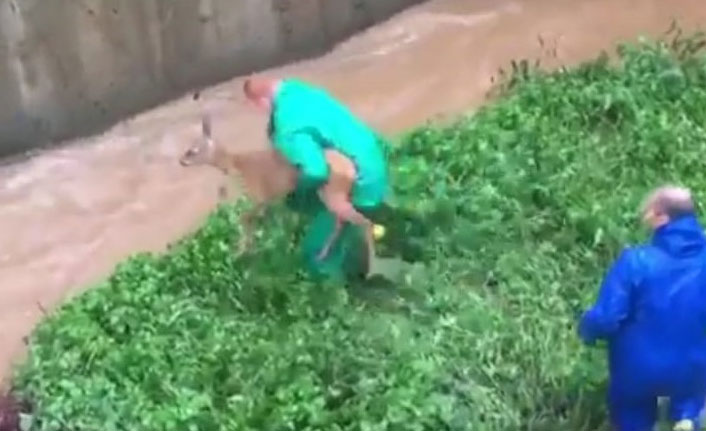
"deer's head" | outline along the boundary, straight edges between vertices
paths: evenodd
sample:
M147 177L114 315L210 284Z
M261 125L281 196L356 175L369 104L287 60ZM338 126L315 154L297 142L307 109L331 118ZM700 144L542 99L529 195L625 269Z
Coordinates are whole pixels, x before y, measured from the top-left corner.
M191 166L208 164L212 164L215 162L216 152L216 146L212 137L211 124L211 120L209 114L204 114L202 118L202 131L201 136L196 139L184 154L180 157L179 161L182 166Z

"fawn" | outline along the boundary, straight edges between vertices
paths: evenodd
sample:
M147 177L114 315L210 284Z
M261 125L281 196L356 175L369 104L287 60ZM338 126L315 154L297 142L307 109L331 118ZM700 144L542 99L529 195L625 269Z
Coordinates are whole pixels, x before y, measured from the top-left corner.
M273 149L254 152L232 153L227 151L213 139L210 116L205 114L202 118L202 134L182 156L179 161L182 166L210 165L220 170L225 174L238 176L243 184L245 194L255 202L255 208L243 214L241 218L245 233L240 239L238 254L242 254L251 242L253 219L260 215L265 206L270 202L283 197L295 189L299 171ZM356 169L354 163L338 151L327 149L324 154L330 170L329 180L317 191L324 205L336 216L336 226L317 256L318 261L324 259L340 233L344 220L356 224L364 228L368 254L368 269L374 258L374 224L355 209L350 201L350 193L356 177Z

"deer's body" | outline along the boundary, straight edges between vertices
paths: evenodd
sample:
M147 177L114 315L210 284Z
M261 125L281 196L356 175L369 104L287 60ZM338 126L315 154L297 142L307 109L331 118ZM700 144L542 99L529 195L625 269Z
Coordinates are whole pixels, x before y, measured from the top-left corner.
M296 184L297 176L297 171L273 150L264 150L255 152L231 153L218 146L213 149L210 161L197 164L208 164L217 168L227 175L238 177L242 184L245 194L251 199L258 203L264 204L287 194L293 190Z
M211 135L210 117L204 116L202 123L202 137L184 153L180 160L181 166L210 165L220 170L225 174L238 176L242 182L245 194L255 202L255 208L242 216L241 221L245 228L245 234L241 238L238 251L242 253L251 241L253 219L261 213L265 205L290 193L296 188L298 171L273 149L258 152L238 153L230 153L215 142ZM333 150L325 150L324 155L329 166L330 174L327 183L319 189L319 196L328 209L336 216L337 220L335 229L318 255L319 260L325 258L340 232L344 220L361 226L365 229L369 260L374 258L373 223L355 209L350 201L350 193L356 177L356 169L354 163L340 152Z

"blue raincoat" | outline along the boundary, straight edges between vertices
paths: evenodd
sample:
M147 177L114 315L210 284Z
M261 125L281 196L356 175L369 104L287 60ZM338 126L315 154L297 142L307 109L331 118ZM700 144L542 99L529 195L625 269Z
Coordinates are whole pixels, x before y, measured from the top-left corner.
M579 327L579 335L588 345L602 338L608 341L610 381L608 401L613 421L620 431L649 431L656 421L658 396L670 397L670 418L675 421L689 419L698 424L698 417L706 399L706 239L701 226L692 213L674 219L656 230L650 244L624 249L605 277L596 304L583 315Z

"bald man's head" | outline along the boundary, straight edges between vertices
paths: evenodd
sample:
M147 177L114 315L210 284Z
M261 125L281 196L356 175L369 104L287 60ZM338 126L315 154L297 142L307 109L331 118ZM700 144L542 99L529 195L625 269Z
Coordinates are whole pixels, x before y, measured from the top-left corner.
M652 191L648 196L643 205L642 211L645 222L655 229L680 216L693 213L695 208L690 190L686 188L676 186L669 185L662 186Z
M247 99L263 110L269 110L271 106L279 81L274 79L261 77L252 77L245 80L243 84L243 91Z

